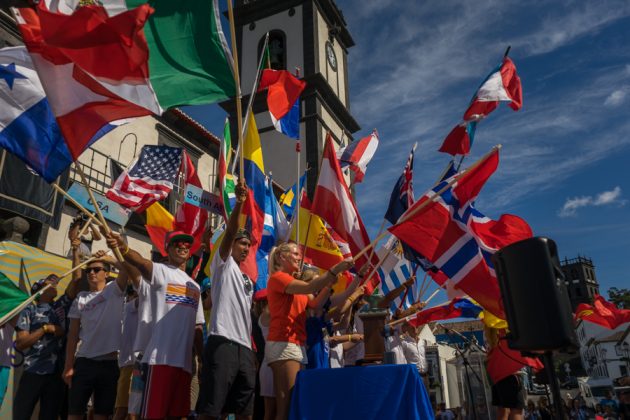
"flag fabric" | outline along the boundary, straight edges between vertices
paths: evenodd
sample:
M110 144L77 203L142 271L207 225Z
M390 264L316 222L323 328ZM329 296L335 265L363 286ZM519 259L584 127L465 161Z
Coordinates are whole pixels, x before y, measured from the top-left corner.
M18 288L14 282L10 280L7 276L0 272L0 318L2 318L28 299L30 296L26 293Z
M259 90L268 89L267 94L267 104L273 124L276 130L294 139L299 139L299 120L300 116L299 97L306 86L306 82L295 77L288 70L280 70L264 69L260 81Z
M193 236L194 240L190 250L191 256L202 244L202 237L205 230L208 218L208 212L207 210L184 201L177 210L174 223L174 230L183 231ZM202 185L194 165L186 151L183 151L181 170L184 177L184 186L191 185L202 189Z
M453 155L465 155L469 153L474 140L477 123L486 117L497 108L499 102L507 102L513 110L518 111L522 106L522 90L520 78L517 74L515 65L510 58L504 57L503 62L486 77L471 100L468 108L464 114L463 121L454 128L446 137L439 151Z
M241 269L245 273L256 283L257 273L256 254L262 238L264 222L264 207L266 192L266 180L261 143L253 113L250 113L246 134L243 145L242 151L244 159L244 178L248 188L248 198L243 209L243 215L246 215L248 219L246 224L252 235L252 243L248 257L241 265Z
M272 181L269 176L266 181L264 209L264 222L262 236L260 245L257 251L257 257L258 277L255 286L254 292L255 296L267 287L269 255L272 249L279 239L283 240L288 237L289 225L273 193Z
M146 83L154 93L153 100L163 109L181 105L196 105L207 104L227 99L235 95L232 58L221 25L218 0L194 0L175 2L167 0L156 0L149 3L155 12L149 16L143 31L148 57L148 70ZM79 2L62 2L55 0L45 0L42 7L59 14L76 14L87 8L98 9L113 18L137 8L146 6L147 0L123 0L104 2L99 2L99 6L85 6L78 8Z
M295 184L285 191L281 196L279 201L286 216L290 221L293 217L293 214L299 203L298 198L302 195L301 192L305 185L306 181L306 171L298 180Z
M457 318L470 318L475 319L479 317L483 309L469 300L464 298L457 298L445 304L423 310L417 313L416 316L408 321L412 326L421 326L433 321L443 320Z
M339 150L337 154L342 169L347 167L355 173L354 183L360 183L364 178L368 164L374 155L379 145L379 138L375 129L370 135L359 140L351 142L348 146Z
M294 242L298 243L302 250L304 262L324 270L327 270L343 260L344 258L336 242L320 217L310 212L311 205L309 201L305 194L304 194L299 207L299 239L296 235L296 226L295 222L292 227L290 238Z
M311 211L322 218L343 240L347 242L353 254L357 254L370 243L369 237L361 219L349 189L345 182L332 142L333 142L330 132L327 137L321 164L320 172L313 200ZM379 277L375 275L366 286L369 294L378 283ZM357 262L357 267L363 266L368 260L366 256L362 256Z
M222 198L224 206L224 219L226 223L232 210L236 204L235 187L234 179L232 175L228 173L228 169L232 156L232 152L231 137L229 119L225 119L223 141L221 144L218 162L218 175L220 194Z
M89 146L109 131L133 118L160 111L155 106L154 96L143 80L143 74L148 71L146 45L142 31L142 26L152 11L147 5L110 19L91 7L81 8L75 15L67 16L53 14L42 9L40 4L39 13L30 8L14 9L17 23L38 74L52 112L63 135L70 156L66 156L60 144L56 151L60 166L76 159ZM55 174L51 173L46 175L50 180ZM129 102L134 100L142 105Z
M411 263L404 258L402 248L399 241L395 237L391 237L384 246L381 247L377 252L379 259L384 261L381 266L377 271L381 279L380 287L385 296L391 291L399 287L413 275L414 271ZM393 313L399 308L406 309L414 303L417 297L414 293L413 288L409 288L399 296L394 299L391 304L391 309Z
M24 46L6 48L0 49L0 98L4 104L0 112L0 146L15 155L47 181L52 182L72 163L73 158L62 136L30 56Z
M166 233L173 230L174 216L170 213L158 202L155 202L146 209L146 222L145 227L150 238L154 246L158 249L162 256L166 256L167 254L165 248L165 241Z
M388 207L384 218L391 223L396 224L401 215L414 203L413 184L413 173L414 149L412 149L405 165L403 172L397 181L391 193Z
M487 218L472 205L474 201L485 183L499 165L498 153L496 149L481 163L460 177L440 197L435 194L447 185L447 181L443 181L427 193L410 208L409 212L430 200L435 200L409 219L388 228L392 233L430 261L460 289L464 291L485 309L504 320L505 318L499 287L490 257L499 249L512 243L532 236L532 230L525 221L514 215L502 215L498 221Z
M630 310L626 309L618 309L616 305L607 301L601 295L596 295L594 299L594 303L591 305L584 303L578 305L575 312L575 320L580 319L597 324L609 329L614 329L621 325L630 321Z
M142 212L154 202L165 199L171 191L179 173L182 160L182 148L177 148L165 146L144 145L140 155L122 175L118 178L107 192L106 197L137 212Z

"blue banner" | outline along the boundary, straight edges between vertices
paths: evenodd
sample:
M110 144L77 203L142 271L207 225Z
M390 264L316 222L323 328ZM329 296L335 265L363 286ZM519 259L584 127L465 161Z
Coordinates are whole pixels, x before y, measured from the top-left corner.
M131 215L132 211L107 198L103 195L93 190L94 197L104 218L117 224L123 226L127 223ZM81 184L74 182L67 193L86 209L95 213L95 209L85 187Z

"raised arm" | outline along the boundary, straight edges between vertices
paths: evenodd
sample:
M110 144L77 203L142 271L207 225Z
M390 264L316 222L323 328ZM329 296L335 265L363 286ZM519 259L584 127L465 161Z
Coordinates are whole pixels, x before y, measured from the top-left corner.
M292 294L308 294L317 292L327 285L334 283L337 279L338 274L352 267L353 263L352 259L349 258L335 265L324 274L316 277L309 282L305 282L301 280L294 279L285 289L285 293Z
M410 277L400 286L396 288L391 291L377 304L380 309L385 309L389 308L392 302L402 293L415 282L415 275Z
M220 256L224 262L230 255L235 236L239 228L239 221L242 210L248 194L246 184L242 178L235 187L236 204L232 211L226 224L226 227L223 238L220 244L219 251Z
M139 286L140 278L139 273L146 281L151 282L153 265L151 260L145 258L139 253L128 246L120 234L112 231L105 235L108 247L113 250L116 248L120 249L125 261L123 265L134 285L137 289Z

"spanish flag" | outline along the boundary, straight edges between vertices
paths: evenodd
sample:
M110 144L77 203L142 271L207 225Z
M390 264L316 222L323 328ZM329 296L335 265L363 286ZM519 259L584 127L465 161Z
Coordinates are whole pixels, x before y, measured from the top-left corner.
M167 211L159 202L155 202L146 209L146 230L154 245L160 252L163 257L167 255L164 245L165 245L165 236L167 232L173 230L174 216Z

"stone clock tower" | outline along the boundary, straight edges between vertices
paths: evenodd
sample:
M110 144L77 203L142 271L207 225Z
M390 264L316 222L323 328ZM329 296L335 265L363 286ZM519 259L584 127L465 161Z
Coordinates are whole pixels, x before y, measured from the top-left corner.
M346 144L352 140L352 135L360 128L350 112L349 101L347 59L348 49L354 45L342 13L333 0L236 0L235 15L241 82L245 106L252 88L266 32L270 33L269 46L271 67L275 69L286 69L295 74L297 69L308 85L301 97L300 137L301 141L301 171L308 165L310 169L307 183L309 194L314 190L326 134L329 130L338 144ZM276 131L273 126L267 110L265 93L257 94L253 108L262 143L266 171L272 171L274 180L286 188L293 184L297 177L297 165L295 141ZM234 106L232 100L232 104L225 103L225 107L233 116Z

